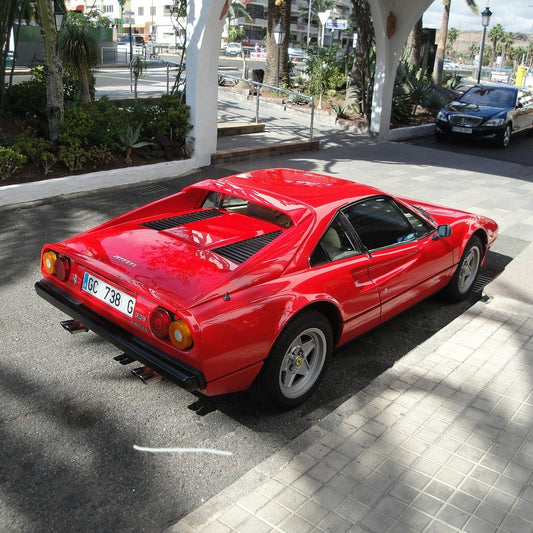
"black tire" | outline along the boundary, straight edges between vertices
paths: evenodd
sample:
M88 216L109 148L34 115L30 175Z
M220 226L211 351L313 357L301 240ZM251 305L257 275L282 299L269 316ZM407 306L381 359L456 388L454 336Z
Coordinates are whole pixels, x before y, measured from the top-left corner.
M251 391L254 395L263 405L280 409L288 409L293 408L305 402L315 391L324 375L330 360L333 347L333 334L331 324L321 313L313 310L307 310L298 315L288 323L276 340L260 372L252 386Z
M469 241L466 246L453 277L443 291L443 295L448 301L455 302L461 301L468 297L473 287L480 268L483 256L483 246L479 237L474 235Z
M512 130L512 126L511 124L507 124L503 133L498 136L496 142L499 148L506 149L510 142L511 138Z

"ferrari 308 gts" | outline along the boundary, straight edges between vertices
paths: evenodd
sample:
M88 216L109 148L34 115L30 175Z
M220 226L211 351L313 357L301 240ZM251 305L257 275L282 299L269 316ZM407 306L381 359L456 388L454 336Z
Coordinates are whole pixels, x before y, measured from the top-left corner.
M497 224L487 217L389 195L370 186L315 173L289 169L265 169L197 183L176 194L137 209L59 243L43 245L41 264L43 279L35 284L38 294L71 317L62 324L71 332L90 330L110 341L124 352L115 358L124 364L139 360L143 366L133 372L145 379L164 376L188 390L214 395L250 389L261 402L281 409L295 407L309 398L321 381L334 349L438 291L453 301L468 296L478 272L497 233Z

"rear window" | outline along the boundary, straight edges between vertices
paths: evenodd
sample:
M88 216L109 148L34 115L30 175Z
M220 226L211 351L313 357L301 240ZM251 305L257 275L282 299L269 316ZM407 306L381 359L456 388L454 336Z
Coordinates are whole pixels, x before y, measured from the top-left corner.
M211 208L222 209L231 212L239 213L244 215L263 220L277 225L283 228L287 228L292 225L292 221L288 215L278 210L252 202L248 200L233 196L214 192L210 192L207 197L202 206L204 208Z

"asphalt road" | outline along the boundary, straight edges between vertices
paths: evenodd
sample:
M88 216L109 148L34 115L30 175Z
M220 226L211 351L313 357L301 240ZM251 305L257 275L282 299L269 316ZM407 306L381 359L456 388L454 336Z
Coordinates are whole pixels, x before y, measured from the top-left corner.
M218 177L231 173L222 168L210 168L186 177L133 187L78 195L14 209L0 210L0 242L2 306L0 316L2 336L0 370L2 377L0 386L2 461L0 467L0 531L83 531L122 532L161 531L247 472L365 386L405 354L459 315L479 297L479 292L461 305L444 305L437 299L428 300L337 351L329 372L317 394L307 404L287 413L270 412L253 403L245 392L210 399L185 392L168 381L144 385L125 368L112 359L119 351L92 333L69 335L58 326L64 316L37 296L32 286L39 278L39 254L42 243L58 241L144 203L166 195L204 177ZM482 275L493 278L521 249L521 242L501 238ZM148 447L212 448L233 452L232 456L191 453L147 453L134 450L133 445Z

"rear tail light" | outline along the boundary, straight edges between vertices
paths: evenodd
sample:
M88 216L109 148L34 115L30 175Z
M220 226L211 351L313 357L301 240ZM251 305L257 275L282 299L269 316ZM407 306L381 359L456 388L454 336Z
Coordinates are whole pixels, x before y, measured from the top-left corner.
M157 337L162 339L169 336L169 328L172 321L172 318L169 312L164 309L160 307L150 314L150 328L153 334Z
M169 338L172 344L178 349L183 350L190 348L193 344L192 339L192 333L187 323L181 319L174 319L173 315L163 308L160 307L150 314L150 328L152 333L157 337L163 339Z
M55 266L55 271L56 275L61 281L65 281L68 279L70 272L70 261L65 257L60 256L56 261Z
M69 259L63 256L60 256L50 250L43 254L42 261L44 270L50 275L55 275L59 280L64 281L68 279L70 272L70 263Z

